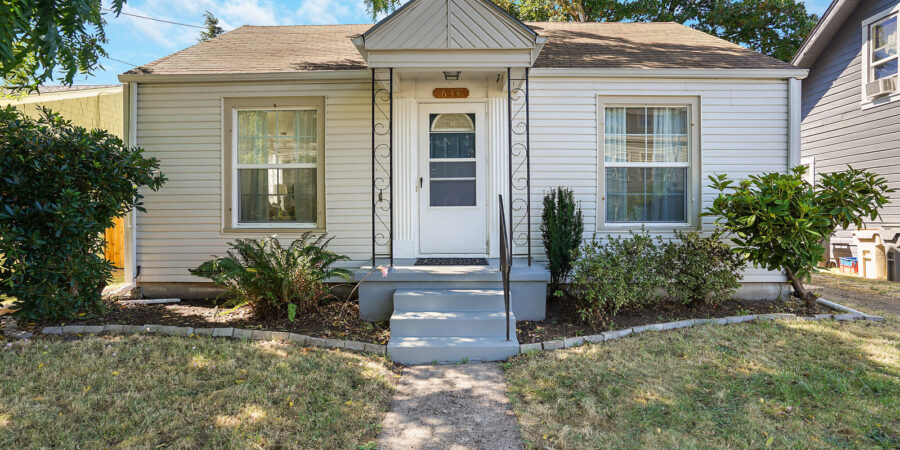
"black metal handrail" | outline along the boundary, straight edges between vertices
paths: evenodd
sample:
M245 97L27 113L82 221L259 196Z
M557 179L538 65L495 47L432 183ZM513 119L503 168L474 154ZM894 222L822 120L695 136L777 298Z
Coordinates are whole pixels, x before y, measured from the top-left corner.
M502 278L503 289L506 320L506 340L510 341L510 272L512 264L511 255L510 240L507 229L506 220L504 212L504 203L502 194L498 195L499 199L500 249L500 261L499 266Z

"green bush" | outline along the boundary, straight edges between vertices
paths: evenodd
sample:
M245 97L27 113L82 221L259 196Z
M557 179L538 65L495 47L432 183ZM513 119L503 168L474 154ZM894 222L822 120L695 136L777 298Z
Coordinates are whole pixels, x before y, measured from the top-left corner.
M704 237L694 231L686 233L675 231L675 239L666 243L663 250L663 260L659 265L662 269L667 280L665 290L669 299L687 305L703 302L710 306L716 306L723 300L727 299L738 289L744 262L743 258L728 245L714 236Z
M28 118L10 106L0 109L0 256L0 294L15 298L16 314L27 318L49 317L66 318L81 312L101 310L101 292L111 274L112 265L100 256L105 244L103 231L113 225L113 219L124 215L134 208L143 211L141 188L159 190L166 178L158 172L159 162L154 158L144 158L142 149L127 147L121 139L102 130L84 130L45 109L40 119Z
M191 274L212 280L215 284L222 287L237 300L249 304L255 314L261 318L268 319L307 314L316 310L320 301L330 295L325 280L337 277L350 281L352 274L348 269L332 267L335 262L350 260L345 256L336 254L326 248L331 239L322 234L313 239L313 233L305 233L285 249L275 235L261 239L239 239L230 244L231 249L226 255L203 263L198 268L189 270Z
M887 181L874 173L849 167L846 171L822 174L819 182L814 185L804 180L805 166L793 168L791 174L769 173L754 175L735 183L724 175L710 176L711 186L721 193L704 215L716 216L716 222L728 233L737 251L744 255L749 262L770 270L784 271L795 292L810 307L815 305L816 295L807 290L802 282L822 259L825 251L822 241L832 235L838 227L846 228L851 225L864 229L866 220L874 221L879 215L879 211L889 200L886 194L893 192L887 185Z
M595 236L581 248L573 265L571 286L579 302L579 312L583 320L593 324L601 323L605 317L615 314L623 308L637 308L655 304L659 299L658 288L663 287L665 283L665 274L660 264L663 260L663 244L660 237L653 238L643 229L640 233L629 232L629 237L608 236L602 241Z
M581 209L576 204L572 190L560 187L544 195L542 218L540 229L551 275L551 286L554 291L558 289L561 284L565 283L571 270L574 255L581 243L584 227Z

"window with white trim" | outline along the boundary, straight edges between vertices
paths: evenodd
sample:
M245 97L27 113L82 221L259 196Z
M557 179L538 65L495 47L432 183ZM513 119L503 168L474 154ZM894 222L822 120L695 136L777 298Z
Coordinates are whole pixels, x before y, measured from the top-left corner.
M900 12L900 3L891 9L880 12L862 22L862 98L862 107L865 108L900 99L900 76L898 70L898 19L898 12Z
M238 227L315 227L319 222L320 180L321 148L319 128L319 112L317 107L283 109L235 109L233 119L235 123L232 180L234 185L233 206L235 222Z
M693 146L691 108L690 104L603 104L603 132L602 147L604 180L602 197L605 211L604 222L609 225L643 223L654 225L670 224L686 225L692 222L691 201Z
M896 13L876 21L869 26L869 80L872 81L898 75L898 51L897 27L898 17Z

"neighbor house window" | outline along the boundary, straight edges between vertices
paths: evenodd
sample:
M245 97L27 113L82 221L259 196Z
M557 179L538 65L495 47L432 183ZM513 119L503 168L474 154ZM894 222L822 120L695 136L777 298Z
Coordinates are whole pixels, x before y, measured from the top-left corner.
M604 201L605 223L610 225L642 223L653 224L687 224L691 222L692 151L691 104L604 104L602 134L603 178L601 197Z
M862 87L863 91L862 99L863 107L872 106L900 98L900 80L898 80L898 38L898 13L900 4L887 11L883 11L862 22L862 34L863 38L862 53Z
M898 16L894 14L870 24L869 43L870 41L869 62L869 73L870 81L873 81L898 75L898 51L897 28Z
M322 108L318 105L303 106L233 107L231 119L232 138L230 152L230 186L232 227L237 228L322 228L323 176Z

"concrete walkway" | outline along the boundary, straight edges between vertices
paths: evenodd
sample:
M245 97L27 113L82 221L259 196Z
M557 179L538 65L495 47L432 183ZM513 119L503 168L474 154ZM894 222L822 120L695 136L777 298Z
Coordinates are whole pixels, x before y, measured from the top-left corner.
M517 420L511 409L504 374L497 363L477 364L414 366L404 369L389 411L382 424L382 431L378 439L379 449L523 449Z

